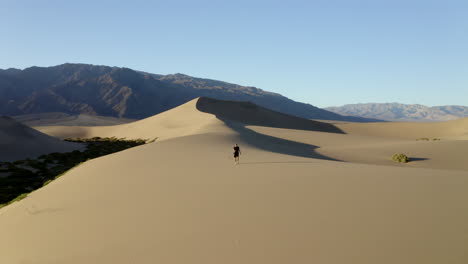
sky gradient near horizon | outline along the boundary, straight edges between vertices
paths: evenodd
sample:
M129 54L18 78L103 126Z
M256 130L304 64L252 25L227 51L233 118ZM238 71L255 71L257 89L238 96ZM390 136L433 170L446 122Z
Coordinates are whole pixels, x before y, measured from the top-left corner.
M130 1L90 0L74 1L52 0L0 0L0 27L2 31L0 45L0 68L24 68L32 66L51 66L69 62L125 67L158 74L180 73L256 87L281 94L295 100L322 107L356 103L380 102L418 103L428 105L468 105L468 1L448 0L384 0L256 1L217 1L211 0L189 1Z

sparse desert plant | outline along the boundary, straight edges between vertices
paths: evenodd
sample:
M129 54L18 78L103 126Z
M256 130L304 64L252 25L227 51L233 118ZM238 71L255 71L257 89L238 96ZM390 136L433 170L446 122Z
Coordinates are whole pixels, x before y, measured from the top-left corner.
M142 139L136 139L135 142L137 144L145 144L147 141L148 140Z
M409 159L405 154L401 153L397 153L393 155L392 158L393 161L401 163L406 163L410 160Z
M429 138L423 137L425 138L419 138L415 140L420 141L432 141L430 140L434 141L438 141L441 139L439 138L431 138L433 139Z
M159 137L155 137L154 139L147 141L147 143L151 143L155 142L158 138Z
M49 184L51 181L52 183L52 179L50 179L46 181L43 183L43 186L45 186Z

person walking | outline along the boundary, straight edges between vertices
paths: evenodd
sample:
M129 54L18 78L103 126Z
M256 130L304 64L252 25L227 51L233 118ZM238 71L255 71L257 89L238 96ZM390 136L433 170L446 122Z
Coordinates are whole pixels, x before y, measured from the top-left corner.
M239 165L239 157L241 153L240 148L238 145L239 144L235 144L233 148L234 150L234 158L236 166L238 163Z

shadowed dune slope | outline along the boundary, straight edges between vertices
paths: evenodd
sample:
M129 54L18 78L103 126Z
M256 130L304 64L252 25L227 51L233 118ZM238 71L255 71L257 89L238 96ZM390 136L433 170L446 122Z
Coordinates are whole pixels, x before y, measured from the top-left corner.
M213 99L205 97L200 97L197 102L197 109L203 112L210 113L222 120L228 119L229 120L239 122L246 125L251 125L273 127L295 129L336 133L342 133L342 131L332 124L310 120L273 111L249 102L228 101Z
M0 161L13 161L28 158L32 158L44 154L55 152L67 152L84 148L81 144L66 142L53 137L49 136L22 124L9 117L0 117Z
M114 126L94 127L69 127L57 126L37 127L37 129L47 134L62 138L73 137L109 137L113 136L118 137L152 139L156 137L160 140L206 132L209 127L223 124L224 120L239 122L245 124L319 131L337 133L342 133L341 130L330 124L309 120L272 111L254 104L245 102L227 101L213 99L201 97L193 100L185 104L157 115L138 121L126 124Z
M427 123L403 122L354 123L336 123L335 125L346 133L350 134L354 134L375 136L399 138L412 139L425 138L437 138L460 139L468 139L468 118L460 118L462 119L453 120L445 122Z

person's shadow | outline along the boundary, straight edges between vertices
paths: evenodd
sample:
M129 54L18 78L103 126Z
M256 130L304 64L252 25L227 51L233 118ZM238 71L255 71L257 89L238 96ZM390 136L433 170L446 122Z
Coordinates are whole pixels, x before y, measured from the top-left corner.
M316 163L312 161L271 161L269 162L242 162L243 165L247 164L247 165L264 164L292 164L305 163L307 164L312 163Z
M421 161L429 160L429 158L423 158L413 157L409 157L408 160L408 162Z
M259 133L247 128L242 124L228 120L224 120L218 117L218 119L222 120L228 127L239 133L241 140L252 146L256 147L260 149L272 152L277 153L301 157L320 159L326 160L341 161L336 159L320 154L315 151L318 147L318 146L298 142L279 138Z

